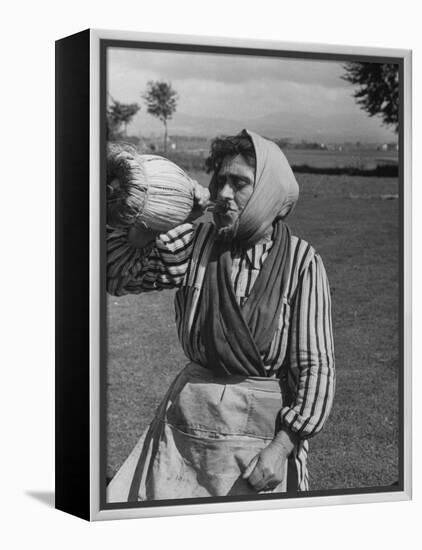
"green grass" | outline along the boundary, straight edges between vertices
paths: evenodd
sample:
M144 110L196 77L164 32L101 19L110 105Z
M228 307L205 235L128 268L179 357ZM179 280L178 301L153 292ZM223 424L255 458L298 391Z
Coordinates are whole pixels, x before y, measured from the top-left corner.
M337 385L334 407L324 430L310 442L309 466L312 490L389 485L398 480L398 379L399 367L398 344L398 200L381 200L381 195L394 195L397 191L397 180L390 178L371 178L298 174L297 178L301 189L301 198L289 222L292 232L309 241L322 256L330 280L333 304L333 323L336 353ZM174 322L173 291L118 298L108 297L109 340L108 345L108 443L107 472L110 477L115 473L152 418L155 409L175 375L186 362L178 341ZM204 185L208 178L203 172L191 174Z

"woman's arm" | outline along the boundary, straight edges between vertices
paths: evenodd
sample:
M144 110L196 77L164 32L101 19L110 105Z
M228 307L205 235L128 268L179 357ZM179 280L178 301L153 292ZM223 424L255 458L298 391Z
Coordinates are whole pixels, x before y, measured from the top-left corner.
M328 280L323 263L319 255L315 254L302 274L298 286L291 319L290 354L290 382L294 389L293 402L282 409L281 416L284 426L300 438L309 438L320 432L331 410L335 386L335 368L331 313L331 301Z
M160 235L154 240L142 248L135 246L129 239L128 230L107 229L107 291L111 294L117 296L179 287L182 282L187 269L192 249L194 234L194 228L192 224L188 223L177 227L165 234Z
M158 235L144 227L122 230L107 228L107 291L113 295L136 294L148 291L179 287L182 283L187 270L192 250L194 237L194 226L190 223L185 223L164 234ZM209 191L192 180L194 187L194 206L188 221L192 221L203 214L209 203Z

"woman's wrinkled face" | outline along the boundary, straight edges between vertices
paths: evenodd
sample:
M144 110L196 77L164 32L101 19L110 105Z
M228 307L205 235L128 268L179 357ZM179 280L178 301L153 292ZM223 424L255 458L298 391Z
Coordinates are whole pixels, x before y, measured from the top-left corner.
M224 159L220 168L216 176L217 193L216 194L217 206L214 212L214 221L217 227L224 227L232 225L240 215L247 203L253 192L255 176L255 170L246 161L241 154L234 156L229 156Z

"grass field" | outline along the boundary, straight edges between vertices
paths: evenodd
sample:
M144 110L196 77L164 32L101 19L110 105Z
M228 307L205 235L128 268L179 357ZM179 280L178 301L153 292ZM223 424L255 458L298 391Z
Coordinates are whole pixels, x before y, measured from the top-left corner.
M297 174L302 196L289 222L292 232L312 243L324 260L331 286L337 373L337 390L332 413L322 433L310 441L309 464L312 490L389 485L398 480L398 377L399 371L398 332L399 278L398 201L380 198L397 194L397 179ZM118 298L108 296L108 443L107 474L113 476L151 419L155 409L173 378L186 361L178 343L174 321L173 291ZM191 174L204 185L208 178L203 172Z
M394 150L380 151L374 148L353 148L341 150L317 149L307 149L285 148L283 151L292 168L303 173L351 174L362 176L383 176L397 177L398 152ZM189 149L178 149L165 152L157 150L153 153L169 158L188 172L196 170L204 170L206 161L209 154L209 147L195 150ZM371 174L375 169L385 169L386 165L389 166L389 171L383 173ZM151 152L146 149L142 152Z
M398 156L397 152L392 150L384 151L379 151L375 149L354 149L339 151L326 150L292 149L287 148L283 150L291 166L306 164L310 166L321 168L322 167L343 167L366 168L374 168L381 159L397 160Z

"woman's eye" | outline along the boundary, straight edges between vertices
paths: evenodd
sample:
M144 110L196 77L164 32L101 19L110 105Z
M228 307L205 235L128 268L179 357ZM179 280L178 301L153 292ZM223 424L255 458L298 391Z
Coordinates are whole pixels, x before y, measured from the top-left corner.
M241 189L247 185L247 183L246 181L241 179L237 179L235 182L235 185L237 189Z

